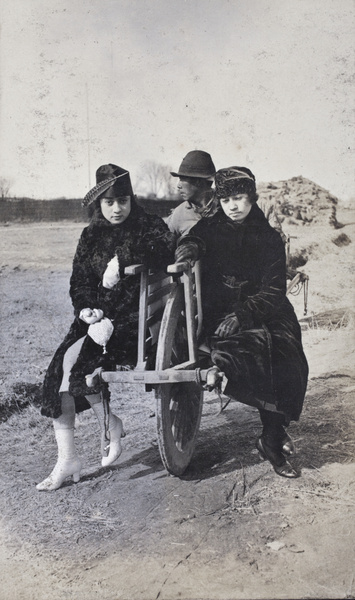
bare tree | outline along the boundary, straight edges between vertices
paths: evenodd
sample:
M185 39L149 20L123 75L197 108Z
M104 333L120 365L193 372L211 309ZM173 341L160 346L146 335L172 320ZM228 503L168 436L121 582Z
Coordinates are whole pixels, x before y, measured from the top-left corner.
M171 197L175 195L173 178L170 173L171 167L152 161L145 161L140 168L140 175L136 181L137 190L148 196L159 197Z
M2 200L8 197L12 185L12 181L11 180L4 177L0 177L0 196Z

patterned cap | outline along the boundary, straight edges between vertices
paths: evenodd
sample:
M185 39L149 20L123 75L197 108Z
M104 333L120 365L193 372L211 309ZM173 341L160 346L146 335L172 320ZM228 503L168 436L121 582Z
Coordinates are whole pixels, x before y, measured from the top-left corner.
M215 179L216 194L218 198L226 197L238 193L238 189L247 187L254 192L256 191L255 178L253 174L248 168L244 167L232 166L232 167L221 169L216 172Z
M107 164L99 167L96 172L96 186L87 193L82 202L82 206L85 207L89 205L105 192L111 188L114 188L114 192L116 196L124 196L128 195L133 196L133 192L129 172L122 168L113 164ZM112 196L111 190L109 195Z

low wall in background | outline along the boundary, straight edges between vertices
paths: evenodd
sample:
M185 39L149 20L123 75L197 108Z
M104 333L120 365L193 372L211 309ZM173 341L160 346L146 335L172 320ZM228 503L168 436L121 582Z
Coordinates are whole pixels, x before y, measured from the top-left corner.
M6 199L0 201L0 222L22 221L25 222L51 221L68 220L80 222L86 222L88 219L88 211L81 206L81 199L32 200L34 199L20 198L22 199Z
M168 216L173 209L181 203L181 200L157 199L137 198L137 203L144 208L145 211L150 214L155 214L163 218Z
M37 200L25 198L0 200L0 222L10 222L15 221L24 222L55 221L68 220L76 222L86 222L90 219L88 209L81 206L81 199L65 199L43 200ZM165 199L154 199L138 198L137 202L145 209L147 213L156 214L162 217L166 217L181 201Z

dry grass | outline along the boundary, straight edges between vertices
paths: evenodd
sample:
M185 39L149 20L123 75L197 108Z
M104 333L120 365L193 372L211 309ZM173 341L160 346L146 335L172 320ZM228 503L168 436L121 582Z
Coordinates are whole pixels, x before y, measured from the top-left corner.
M0 423L6 421L13 413L21 411L29 406L39 407L41 402L42 384L35 384L23 382L18 382L12 386L11 392L7 394L3 393L0 393Z
M316 331L323 330L331 332L343 328L348 328L353 329L355 326L355 315L354 310L342 308L340 309L334 309L315 314L313 313L308 317L299 319L304 330L306 326L310 330Z

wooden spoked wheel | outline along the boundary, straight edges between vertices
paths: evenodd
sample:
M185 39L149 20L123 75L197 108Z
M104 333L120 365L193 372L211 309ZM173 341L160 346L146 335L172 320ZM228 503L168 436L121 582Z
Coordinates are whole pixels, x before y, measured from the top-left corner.
M203 391L198 383L190 382L160 384L156 387L157 425L158 441L162 461L167 471L176 476L182 475L189 464L193 454L200 424L203 400ZM162 320L157 351L156 370L162 370L183 363L188 360L188 351L186 327L186 321L184 313L184 294L183 287L180 283L172 292L167 302Z

